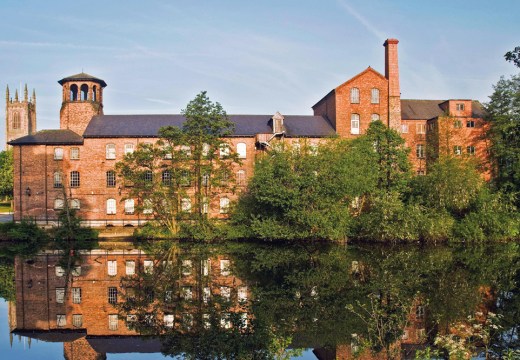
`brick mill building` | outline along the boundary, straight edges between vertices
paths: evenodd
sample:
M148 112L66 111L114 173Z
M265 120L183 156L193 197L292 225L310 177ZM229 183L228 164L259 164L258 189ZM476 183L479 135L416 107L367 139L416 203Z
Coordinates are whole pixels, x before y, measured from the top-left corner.
M115 164L141 143L152 143L157 140L160 127L168 125L182 126L184 119L182 115L103 115L103 91L107 84L102 80L84 73L59 80L62 90L62 106L60 112L60 129L35 132L35 94L29 101L26 90L23 102L6 98L7 139L14 151L14 220L18 221L25 217L32 217L42 224L54 224L66 197L84 220L91 226L114 225L139 225L152 215L135 211L135 200L125 199L125 188L115 177ZM229 119L235 124L235 133L226 139L242 160L242 165L235 169L238 186L244 186L253 172L255 157L269 147L270 141L283 141L289 143L304 141L314 146L324 139L336 135L345 138L354 138L364 133L372 121L378 120L401 133L411 151L409 155L417 175L426 174L427 163L442 153L451 152L456 155L471 155L485 161L488 147L482 137L486 129L482 106L476 101L465 99L433 100L415 100L401 99L397 48L398 40L389 38L385 43L385 75L380 73L370 67L332 90L313 106L314 115L283 115L277 112L273 115L230 115ZM210 207L211 216L224 217L229 201L235 195L223 193ZM21 138L20 127L26 132Z

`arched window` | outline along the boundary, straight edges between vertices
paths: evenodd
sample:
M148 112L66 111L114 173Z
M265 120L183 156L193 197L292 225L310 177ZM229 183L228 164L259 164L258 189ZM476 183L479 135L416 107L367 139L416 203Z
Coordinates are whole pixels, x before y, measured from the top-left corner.
M130 154L134 152L134 144L128 143L124 146L125 155L128 154Z
M371 120L372 122L380 120L380 115L376 113L373 113L371 116Z
M170 186L171 184L171 171L169 170L164 170L162 173L162 181L163 185Z
M106 212L109 216L110 215L116 214L116 200L114 199L108 199L106 203Z
M106 172L106 186L111 188L116 186L116 175L115 171L111 170L110 170Z
M125 214L133 214L134 212L134 200L132 199L126 199L125 202L124 207L125 205Z
M205 142L202 146L202 156L207 157L209 155L210 149L210 145L206 143Z
M230 151L229 144L225 143L220 145L220 158L224 158L229 156L230 155Z
M21 127L20 114L18 112L14 112L13 115L12 124L12 128L13 130L20 129Z
M81 100L84 101L88 100L88 85L84 84L82 86L81 84L80 90Z
M247 154L246 144L244 143L238 143L237 146L237 153L239 158L241 159L245 159Z
M116 148L115 144L107 144L106 147L106 159L116 159Z
M59 172L54 172L53 179L54 179L53 183L53 187L56 188L62 188L63 186L62 178L62 174Z
M93 101L97 101L97 86L94 85L92 89L92 99Z
M76 84L72 84L70 87L70 101L77 101L78 99L78 86Z
M191 202L190 198L182 198L181 201L181 210L184 212L190 212L191 210Z
M149 199L144 199L143 204L143 208L142 213L145 214L153 214L153 205L151 200Z
M73 209L79 210L80 208L80 200L78 199L71 199L70 202L70 208Z
M351 117L351 134L359 134L360 132L360 115L358 114L352 114Z
M182 145L180 148L181 152L182 152L183 156L188 157L192 156L191 155L191 147L186 145Z
M77 171L71 171L70 174L70 187L79 187L80 185L80 173Z
M59 198L54 200L54 209L59 210L59 209L63 209L64 207L64 200Z
M227 214L229 210L229 198L225 197L221 197L223 198L220 198L220 213L223 214Z
M360 102L359 89L357 88L352 88L350 92L350 97L351 103L358 103Z
M379 89L375 88L374 87L371 91L371 103L374 104L379 104L380 100L380 93Z
M245 186L246 184L246 176L245 170L238 170L236 176L237 177L236 180L238 186Z
M63 148L59 147L55 148L54 149L54 160L63 160Z

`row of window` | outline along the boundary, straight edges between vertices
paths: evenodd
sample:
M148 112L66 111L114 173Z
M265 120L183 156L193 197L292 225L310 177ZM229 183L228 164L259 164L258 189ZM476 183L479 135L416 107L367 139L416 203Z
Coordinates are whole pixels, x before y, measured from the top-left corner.
M425 145L423 144L417 144L416 147L416 157L419 158L425 158L426 153L425 152ZM462 152L463 147L459 145L457 145L453 147L453 153L456 155L463 155L463 150ZM475 146L467 146L466 149L466 153L469 155L474 155L476 154L476 150Z
M78 88L77 84L72 84L70 87L69 97L70 101L78 101L76 100L86 101L88 100L97 101L97 86L93 85L91 94L89 97L89 88L87 84L83 84ZM79 92L78 94L78 90L79 88Z
M426 134L426 124L424 123L418 123L420 124L416 124L416 134ZM476 124L474 120L466 120L466 127L469 128L474 128ZM454 128L462 128L463 126L462 120L458 119L454 121ZM408 133L409 131L409 125L407 124L401 124L401 133ZM433 129L434 124L432 122L430 125L429 123L430 130L434 130Z
M230 260L226 259L221 259L219 262L220 275L225 276L231 275ZM183 260L182 263L181 272L183 276L188 276L192 274L193 266L192 260ZM109 276L116 276L118 272L117 260L107 260L107 272ZM125 275L136 275L136 262L133 260L125 260ZM144 273L149 274L153 273L155 267L153 260L143 260L143 269ZM210 259L202 260L201 265L201 274L204 276L208 276L210 272ZM172 262L163 262L163 266L172 266Z
M360 115L356 113L352 113L354 114L351 114L351 134L360 134ZM380 115L374 112L371 116L371 120L372 122L380 120Z
M360 92L359 88L353 87L355 88L351 88L350 93L350 101L352 104L356 104L360 103ZM379 89L375 88L371 88L371 104L379 104L380 102L380 93Z

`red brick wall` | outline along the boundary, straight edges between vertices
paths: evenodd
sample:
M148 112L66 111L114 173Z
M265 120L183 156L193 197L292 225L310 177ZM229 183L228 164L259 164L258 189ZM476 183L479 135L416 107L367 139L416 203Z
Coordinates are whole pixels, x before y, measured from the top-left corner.
M63 85L62 92L62 106L60 112L60 129L68 129L73 131L80 135L82 135L88 124L93 116L103 114L102 89L100 85L94 82L68 82ZM83 84L85 84L89 87L88 100L80 101L80 89ZM70 87L73 85L77 85L78 89L78 100L72 101L70 99ZM92 100L92 90L95 85L97 97L96 101Z

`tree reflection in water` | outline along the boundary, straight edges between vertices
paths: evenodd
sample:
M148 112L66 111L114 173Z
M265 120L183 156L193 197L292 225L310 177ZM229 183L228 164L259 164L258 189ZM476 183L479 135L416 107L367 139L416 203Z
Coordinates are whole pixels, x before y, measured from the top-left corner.
M458 342L467 353L487 352L488 358L500 358L519 347L517 333L520 320L520 304L517 287L519 279L519 252L516 243L473 248L431 247L340 246L320 243L297 244L229 243L224 245L155 243L147 252L127 252L123 254L85 255L83 271L70 288L82 286L83 331L99 340L110 335L151 337L158 338L162 354L193 359L271 359L290 358L311 347L318 358L348 359L357 354L367 358L413 358L419 349L423 359L434 352L429 350L436 339L441 356L447 356L452 342ZM29 321L31 311L38 317L38 303L33 301L31 310L22 304L31 291L24 285L33 270L27 260L17 263L17 308L25 311L23 320L35 330L52 331L58 324L36 329L37 321ZM106 275L109 260L118 262L117 275ZM106 294L109 287L115 288L112 299L100 299L93 294ZM79 311L77 306L69 304L67 316ZM16 331L23 331L22 321L17 321ZM48 278L50 289L58 279ZM489 312L499 314L491 322ZM53 264L46 254L47 267Z

